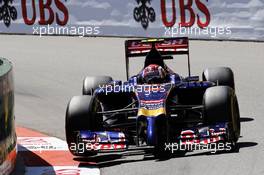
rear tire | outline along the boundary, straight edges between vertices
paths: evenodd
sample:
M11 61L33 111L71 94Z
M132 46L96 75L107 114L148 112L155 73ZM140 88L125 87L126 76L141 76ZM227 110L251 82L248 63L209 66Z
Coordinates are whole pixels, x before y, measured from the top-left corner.
M233 71L230 68L226 67L218 67L214 68L209 68L205 69L202 75L203 81L208 81L216 83L217 85L224 86L228 86L235 90L235 86L234 77Z
M240 119L239 108L237 98L233 89L227 86L216 86L214 87L208 88L205 93L203 98L204 110L204 120L206 124L214 124L220 122L227 122L229 123L228 142L235 144L238 140L240 136Z
M83 82L83 87L82 91L83 95L93 95L95 89L99 87L99 86L103 86L103 85L108 83L112 81L113 81L112 77L108 76L101 76L91 77L89 76L85 78Z
M96 111L100 108L98 103L95 97L87 96L76 96L72 98L68 104L66 112L65 124L66 140L70 151L73 155L77 156L81 156L78 152L78 150L74 150L70 149L72 145L76 145L78 144L78 140L77 135L78 135L78 131L83 130L97 130L100 126L99 127L100 124L98 119L96 115Z

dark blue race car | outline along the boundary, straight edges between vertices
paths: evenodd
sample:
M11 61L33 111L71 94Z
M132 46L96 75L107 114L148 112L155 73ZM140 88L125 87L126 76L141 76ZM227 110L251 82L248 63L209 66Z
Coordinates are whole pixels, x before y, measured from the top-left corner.
M204 70L201 81L198 76L191 76L189 52L189 43L188 38L167 38L164 39L128 40L125 43L126 55L126 63L127 81L117 81L108 76L86 77L83 84L83 95L73 97L70 101L67 107L66 118L66 137L69 148L72 154L78 156L82 156L93 155L99 152L124 151L134 148L149 148L156 157L168 156L172 153L177 153L195 149L223 149L231 151L235 149L240 135L240 119L238 102L235 92L234 76L232 70L226 67L209 68ZM172 55L182 55L180 54L188 55L188 77L181 76L171 70L163 61L167 59L174 59ZM132 57L145 57L145 63L143 68L137 75L129 76L129 62Z

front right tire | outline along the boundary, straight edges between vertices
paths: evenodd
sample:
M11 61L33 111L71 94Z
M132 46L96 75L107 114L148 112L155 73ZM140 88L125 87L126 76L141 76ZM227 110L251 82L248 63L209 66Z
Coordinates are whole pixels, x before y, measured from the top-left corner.
M97 116L96 112L101 110L100 105L100 104L96 98L97 97L91 96L74 96L70 101L68 104L66 112L65 125L66 141L68 145L70 151L73 155L77 156L81 156L77 149L76 150L70 149L73 147L78 145L78 132L82 130L87 130L94 131L99 129L101 124L100 120L100 116Z

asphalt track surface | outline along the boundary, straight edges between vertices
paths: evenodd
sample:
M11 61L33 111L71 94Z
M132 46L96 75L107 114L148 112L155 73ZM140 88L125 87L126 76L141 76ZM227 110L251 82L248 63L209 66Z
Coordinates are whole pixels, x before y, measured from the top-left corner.
M125 79L124 39L110 38L94 38L60 37L14 36L0 35L0 47L1 57L5 57L9 59L13 62L15 75L16 119L17 124L24 127L30 128L64 139L64 118L66 106L69 100L72 96L81 94L81 87L83 78L87 75L110 75L116 79ZM189 153L184 157L175 157L168 160L155 160L154 158L141 155L110 156L100 157L96 160L100 168L103 175L120 174L167 174L192 175L208 174L257 175L264 174L264 156L263 152L264 148L264 118L263 114L264 110L263 96L264 78L264 43L203 41L190 41L190 51L192 70L192 74L201 75L203 69L207 67L224 66L228 66L232 68L235 73L236 86L236 90L239 101L240 107L242 126L241 137L238 144L240 148L238 153L229 153L212 155L205 152L193 152ZM177 72L182 72L187 68L180 59L174 62L178 64L169 64L169 66ZM142 63L133 65L138 67L142 67Z

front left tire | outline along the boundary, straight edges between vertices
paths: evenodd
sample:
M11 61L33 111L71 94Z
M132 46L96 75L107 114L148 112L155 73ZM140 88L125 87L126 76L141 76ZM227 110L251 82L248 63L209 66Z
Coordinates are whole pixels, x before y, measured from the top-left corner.
M227 122L228 124L228 136L227 141L231 143L235 146L240 136L241 125L240 124L240 118L239 107L236 95L235 96L235 91L231 88L227 86L214 86L216 87L211 87L206 90L203 98L204 112L204 122L207 124L216 124L220 122Z

